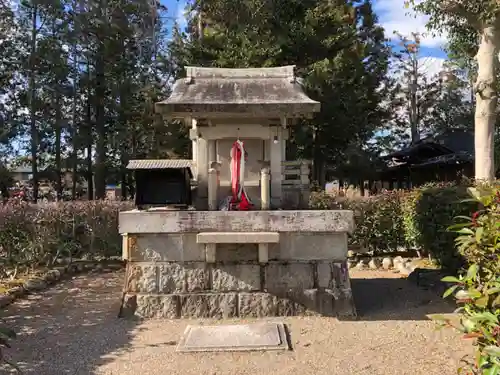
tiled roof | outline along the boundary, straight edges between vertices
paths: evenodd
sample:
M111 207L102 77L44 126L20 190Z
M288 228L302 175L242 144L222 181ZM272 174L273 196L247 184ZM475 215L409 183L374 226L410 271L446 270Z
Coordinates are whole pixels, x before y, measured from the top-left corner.
M254 113L274 111L292 115L308 114L320 111L320 103L309 98L304 92L302 86L298 83L293 71L294 66L267 68L231 69L187 67L187 78L179 79L174 84L172 93L168 99L156 104L156 108L162 113L219 112L241 112Z
M142 169L178 169L187 168L191 169L192 165L192 161L183 159L152 159L150 160L130 160L127 166L127 169L133 169L131 170Z

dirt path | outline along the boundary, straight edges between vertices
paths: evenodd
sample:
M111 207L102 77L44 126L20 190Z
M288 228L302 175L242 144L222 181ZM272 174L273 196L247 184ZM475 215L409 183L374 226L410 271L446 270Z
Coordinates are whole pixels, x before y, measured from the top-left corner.
M119 272L105 274L78 276L41 294L16 303L0 313L1 317L21 332L8 355L22 367L26 375L166 375L241 375L245 374L302 375L366 375L448 375L456 374L456 367L461 357L467 352L468 346L450 330L436 331L434 323L425 318L427 314L451 312L452 308L431 293L416 287L392 273L356 271L352 273L355 298L361 318L355 322L342 322L328 318L284 318L290 328L294 351L280 353L260 353L178 354L173 351L188 321L154 321L140 322L117 319L123 273ZM9 374L8 370L0 368L0 374Z

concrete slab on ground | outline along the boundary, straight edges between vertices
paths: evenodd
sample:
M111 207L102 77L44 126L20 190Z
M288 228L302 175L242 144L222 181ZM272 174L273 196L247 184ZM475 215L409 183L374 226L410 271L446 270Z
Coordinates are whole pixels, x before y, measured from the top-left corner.
M285 331L285 327L283 323L256 323L254 324L239 324L208 326L197 326L189 325L186 329L176 349L177 352L217 352L254 351L287 350L289 347Z

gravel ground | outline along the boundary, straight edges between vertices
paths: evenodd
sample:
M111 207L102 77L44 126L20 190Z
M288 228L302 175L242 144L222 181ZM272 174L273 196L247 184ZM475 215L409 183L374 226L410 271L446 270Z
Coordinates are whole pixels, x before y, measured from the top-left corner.
M461 357L471 348L451 330L436 330L434 323L428 320L427 314L449 313L453 308L431 292L420 289L390 272L353 271L351 275L355 297L360 319L354 322L340 321L330 318L283 318L289 328L293 345L293 351L280 352L177 354L175 346L186 326L194 321L137 321L117 319L124 272L77 276L45 292L17 302L0 313L1 317L21 332L8 353L10 358L18 363L26 375L161 375L241 375L248 374L299 375L336 374L369 375L450 375L455 374ZM0 374L9 374L9 370L0 368Z

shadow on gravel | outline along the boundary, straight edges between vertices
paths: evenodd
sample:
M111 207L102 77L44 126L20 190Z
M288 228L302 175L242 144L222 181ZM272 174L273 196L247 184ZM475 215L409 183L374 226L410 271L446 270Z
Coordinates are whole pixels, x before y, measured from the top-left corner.
M358 314L358 320L370 321L393 320L407 320L411 321L420 320L429 320L429 315L436 314L443 314L452 313L456 307L451 303L442 299L442 294L431 286L427 285L417 285L417 283L404 278L361 278L354 275L351 281L355 303Z
M133 334L139 330L138 321L117 318L119 310L123 277L123 272L109 272L90 275L80 275L59 284L44 292L19 301L0 312L0 318L18 333L18 338L12 342L12 348L6 351L7 356L20 367L25 375L90 375L100 366L112 360L114 356L128 351ZM0 374L12 373L0 366Z

